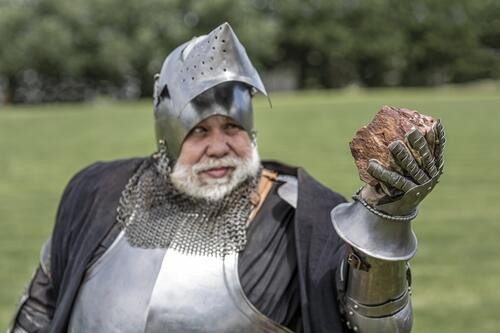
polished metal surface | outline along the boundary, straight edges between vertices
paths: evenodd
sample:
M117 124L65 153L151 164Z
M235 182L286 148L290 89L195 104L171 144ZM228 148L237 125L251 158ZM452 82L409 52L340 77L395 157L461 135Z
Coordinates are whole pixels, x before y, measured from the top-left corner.
M6 333L24 333L25 330L20 327L19 326L16 321L17 318L19 314L29 297L27 293L27 289L21 296L16 307L16 309L7 329Z
M148 332L218 333L231 332L290 332L263 315L248 301L240 285L237 268L237 254L221 257L198 256L185 254L169 249L144 249L131 246L122 232L105 254L89 269L76 300L68 332L121 332L128 333Z
M434 177L422 185L418 185L414 187L405 193L402 198L396 201L384 204L377 205L376 208L387 213L395 215L403 215L416 209L416 208L425 197L432 191L439 180L439 177Z
M379 305L384 304L392 300L398 299L407 292L409 286L407 279L407 264L403 261L386 261L373 258L363 255L362 259L369 267L368 271L357 269L351 266L349 268L347 284L346 297L361 304L368 305Z
M44 243L40 252L40 265L33 275L30 282L26 287L19 300L6 333L24 333L27 331L20 325L29 325L29 330L44 331L50 323L53 313L52 307L46 304L50 303L47 298L51 297L50 259L51 235Z
M253 130L253 123L251 103L251 90L255 89L267 96L266 90L259 75L249 59L244 47L240 42L228 23L224 23L208 34L194 38L173 50L167 57L163 65L159 76L155 78L155 91L154 95L156 138L166 142L169 157L174 161L178 156L181 145L186 135L193 126L210 116L218 114L228 116L238 121L250 135ZM236 82L241 83L229 91L229 97L227 92L219 93L212 88L228 82ZM217 97L217 93L223 103L205 103L211 98ZM193 103L198 96L202 99Z
M163 260L165 249L146 249L130 247L122 232L111 246L105 253L88 271L76 299L69 325L68 332L73 333L103 332L110 333L133 333L144 332L146 319L151 293Z
M50 273L51 250L52 235L50 235L46 241L44 243L40 252L40 266L44 273L50 278L51 274Z
M169 100L165 99L158 106L155 113L155 125L156 135L158 142L162 139L165 144L168 157L173 162L178 158L183 141L193 127L208 117L215 115L221 115L229 117L238 122L252 139L253 135L252 101L249 89L244 84L236 82L230 83L223 83L206 91L185 106L181 113L172 112Z
M149 313L147 319L146 332L151 333L167 332L172 333L238 333L263 332L269 333L276 332L290 332L286 328L282 327L260 313L249 301L244 294L239 281L237 266L237 254L228 255L223 258L189 255L182 254L173 250L168 250L163 261L162 267L155 286L151 300Z
M259 75L250 60L244 47L240 42L228 22L222 24L206 35L194 38L178 47L168 55L162 67L159 78L158 86L161 91L166 84L172 101L173 110L178 115L191 100L203 92L223 82L232 81L242 82L254 87L261 92L266 95L267 93Z
M331 213L332 222L336 231L351 247L341 265L337 278L337 287L341 312L352 330L363 333L387 333L410 332L412 324L412 311L409 292L410 282L409 266L407 262L415 253L417 245L415 235L411 229L409 221L401 221L387 220L366 209L358 200L352 203L339 205Z
M412 308L411 302L408 302L404 308L400 311L391 315L383 317L366 317L355 311L350 311L347 315L347 326L352 330L359 333L410 333L412 328L413 321Z
M408 290L402 296L397 299L388 301L386 303L375 305L367 305L360 303L353 299L346 297L345 301L348 309L352 309L352 311L355 311L361 315L368 317L376 318L385 317L392 315L398 312L406 306L409 301L410 297Z
M383 261L373 258L361 257L368 269L358 269L351 264L347 264L347 259L342 262L341 273L337 275L337 287L339 294L339 305L343 316L347 323L348 327L357 332L378 333L387 333L410 332L412 324L412 311L409 287L409 266L404 262ZM348 273L343 270L347 266Z
M336 231L341 238L357 250L369 256L383 260L394 261L406 261L413 257L417 249L417 239L411 228L411 222L389 221L384 219L374 214L368 210L358 201L341 204L337 206L332 210L331 215L332 222Z
M282 199L295 208L297 207L298 191L298 182L296 177L287 175L278 175L277 178L278 181L282 181L284 182L278 189L278 194Z
M27 331L22 328L18 326L15 327L11 329L7 330L7 333L28 333Z

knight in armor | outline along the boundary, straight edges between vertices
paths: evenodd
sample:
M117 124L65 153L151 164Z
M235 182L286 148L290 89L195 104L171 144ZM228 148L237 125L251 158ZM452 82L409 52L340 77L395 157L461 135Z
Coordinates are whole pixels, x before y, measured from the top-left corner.
M414 149L410 151L395 142L388 147L396 160L413 177L407 177L383 167L375 161L370 162L369 172L386 187L397 189L396 196L382 195L378 188L365 185L350 204L340 195L323 186L302 169L259 159L252 114L252 97L259 92L267 96L263 83L229 24L225 23L208 34L183 43L169 54L155 80L154 107L157 151L149 157L95 163L78 172L70 181L62 195L53 231L41 250L40 264L21 299L9 332L149 332L217 333L232 332L410 332L412 323L410 260L416 251L416 239L410 227L419 202L432 190L442 172L444 133L439 122L434 128L437 147L431 155L425 138L417 131L408 132L407 139Z

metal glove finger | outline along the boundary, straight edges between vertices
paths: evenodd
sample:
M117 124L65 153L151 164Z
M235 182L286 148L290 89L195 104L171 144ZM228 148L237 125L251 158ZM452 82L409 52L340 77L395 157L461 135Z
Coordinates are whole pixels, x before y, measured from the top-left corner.
M427 131L424 136L429 146L429 148L431 152L434 156L435 158L435 151L437 143L437 131L436 133L435 127L436 123L434 123L430 131Z
M438 175L438 171L436 167L434 157L431 152L429 148L428 144L424 136L423 136L418 129L414 129L406 135L409 143L412 148L416 150L422 159L423 168L431 178Z
M444 152L446 141L445 133L444 128L441 123L439 119L435 124L435 129L438 143L437 144L435 152L436 165L438 170L440 174L443 172L444 166Z
M408 191L412 188L417 186L415 183L396 172L388 170L377 161L378 160L370 159L368 165L367 172L372 176L378 180L388 185L396 188L404 192Z
M407 172L418 184L422 184L428 181L429 178L424 171L420 168L412 155L406 147L402 141L398 140L391 143L388 147L393 157L397 164Z

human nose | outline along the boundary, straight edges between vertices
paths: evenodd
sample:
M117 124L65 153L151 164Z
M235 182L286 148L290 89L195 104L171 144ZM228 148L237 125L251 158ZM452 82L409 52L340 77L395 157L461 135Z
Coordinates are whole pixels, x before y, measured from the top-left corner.
M214 133L210 141L206 152L209 157L222 157L228 154L230 149L227 139L227 137L222 133Z

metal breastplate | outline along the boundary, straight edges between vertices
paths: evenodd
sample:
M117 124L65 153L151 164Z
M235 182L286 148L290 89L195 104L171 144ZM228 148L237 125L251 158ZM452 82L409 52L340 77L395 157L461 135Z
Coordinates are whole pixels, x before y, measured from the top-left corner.
M122 232L115 242L108 250L88 271L76 300L71 319L68 332L114 332L129 333L146 332L219 333L290 332L259 312L247 299L240 284L237 267L238 254L227 255L223 258L182 254L174 250L158 249L143 249L130 246Z

